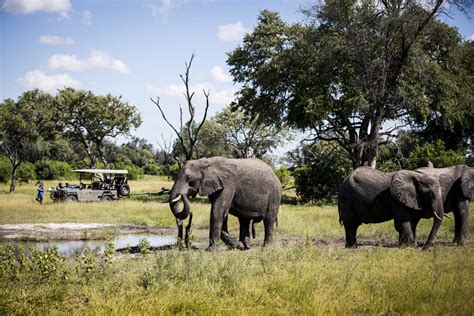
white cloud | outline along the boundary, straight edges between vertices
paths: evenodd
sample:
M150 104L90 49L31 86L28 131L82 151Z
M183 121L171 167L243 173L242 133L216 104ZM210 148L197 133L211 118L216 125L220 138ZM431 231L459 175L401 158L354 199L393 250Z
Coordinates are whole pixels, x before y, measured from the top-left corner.
M75 43L74 42L71 38L65 37L56 36L52 35L42 35L44 36L40 36L39 41L40 43L50 45L72 45Z
M221 66L214 66L210 71L212 79L219 82L230 82L232 81L232 77L229 74L225 73Z
M121 73L130 73L130 70L126 64L122 61L114 58L106 53L107 52L96 50L92 50L88 62L91 68L105 68L115 70Z
M212 107L222 108L228 105L233 101L235 92L234 88L229 88L218 90L215 87L215 86L209 83L204 82L199 84L190 85L190 91L196 93L193 99L196 103L196 105L204 104L203 90L210 91L210 95L209 100ZM150 93L154 96L168 96L182 98L184 101L184 97L183 93L185 92L183 84L170 84L163 87L158 87L150 85L146 85L146 91Z
M86 60L82 60L78 59L76 55L58 54L54 55L49 59L48 64L48 69L60 69L74 71L78 71L90 69L109 69L117 71L121 73L130 73L130 69L128 67L123 61L114 58L107 53L103 51L96 50L92 50L88 59Z
M91 11L85 10L86 11L82 11L81 16L81 20L82 24L89 26L93 23L92 22L93 15Z
M474 41L474 34L471 34L471 35L467 37L467 41L469 42Z
M56 54L56 55L51 56L48 62L48 68L51 69L59 69L76 71L85 69L86 65L86 63L77 59L76 55L75 55Z
M249 30L245 28L244 27L240 21L237 22L233 24L219 25L219 30L217 34L218 38L223 41L238 41L242 39L245 33L247 33Z
M67 18L70 10L71 10L71 5L70 0L5 0L3 3L2 8L5 12L16 14L30 14L35 12L39 12L58 13L61 19L63 18Z
M211 92L210 101L214 104L222 108L228 106L235 98L235 90L231 88L215 91L212 95L212 90Z
M29 72L23 77L19 79L19 82L27 88L30 89L37 88L44 91L52 93L56 92L57 89L61 89L65 87L79 88L82 84L80 82L72 78L67 74L61 74L49 75L39 70L34 70Z
M177 2L178 1L166 0L160 0L159 2L151 3L147 4L146 7L148 7L151 11L152 15L155 17L165 16L176 6Z

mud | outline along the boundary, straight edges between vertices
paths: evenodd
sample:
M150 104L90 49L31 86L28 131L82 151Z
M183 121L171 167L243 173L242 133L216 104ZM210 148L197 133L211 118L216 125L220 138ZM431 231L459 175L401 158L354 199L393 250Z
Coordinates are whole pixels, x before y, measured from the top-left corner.
M97 239L104 239L108 231L112 231L116 234L134 234L147 233L161 235L171 235L176 233L176 228L171 228L155 227L132 225L123 225L94 223L37 223L33 224L4 224L0 225L0 240L6 241L23 240L21 241L66 240Z
M177 236L177 231L176 227L157 227L133 225L125 225L94 223L30 223L26 224L6 224L0 225L0 242L17 241L43 241L66 240L104 240L108 232L113 231L115 235L148 234L164 236ZM277 233L274 237L274 243L278 245L285 246L311 245L316 247L327 248L344 248L345 243L343 237L331 239L314 237L310 241L303 237L295 236L284 236ZM389 240L385 239L381 240L366 238L358 238L358 248L398 248L398 239ZM200 249L205 249L208 244L208 229L199 228L193 228L193 234L195 238L193 245ZM263 235L254 239L250 239L251 248L259 248L263 242ZM444 240L437 240L434 245L445 247L457 247L454 243ZM474 241L467 238L465 246L470 247L474 247ZM420 248L424 245L419 242L417 246L409 246L413 249ZM167 245L158 249L170 249ZM225 245L220 245L222 250L226 249Z

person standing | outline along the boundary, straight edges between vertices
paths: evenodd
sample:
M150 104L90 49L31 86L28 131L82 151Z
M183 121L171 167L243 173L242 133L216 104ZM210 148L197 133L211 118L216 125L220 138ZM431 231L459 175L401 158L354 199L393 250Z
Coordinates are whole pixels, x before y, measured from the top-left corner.
M41 204L42 204L44 197L44 187L43 183L38 181L36 184L40 183L39 184L39 187L37 189L36 201L37 201Z

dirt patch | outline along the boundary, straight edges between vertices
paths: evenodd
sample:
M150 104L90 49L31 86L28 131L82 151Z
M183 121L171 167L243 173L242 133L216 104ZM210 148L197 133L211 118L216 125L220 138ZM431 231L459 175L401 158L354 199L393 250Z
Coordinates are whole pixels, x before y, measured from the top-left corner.
M122 225L102 223L27 223L23 224L4 224L0 225L0 241L39 241L62 240L84 240L105 239L108 232L112 231L118 235L129 234L137 234L176 235L177 231L176 227L159 227L132 225ZM303 237L295 236L277 236L275 238L275 244L284 246L309 245L320 248L344 248L345 243L343 237L339 238L320 238L316 237L309 240ZM380 240L368 238L358 238L358 248L398 248L398 240ZM200 228L201 229L193 228L193 234L195 238L194 244L199 248L204 249L208 246L208 229ZM263 242L263 235L259 238L250 240L251 248L259 248ZM443 240L439 240L434 243L444 247L456 247L454 243ZM474 246L473 240L467 238L465 246L470 247ZM419 242L418 249L423 245ZM222 250L227 247L221 245Z
M0 225L0 240L70 240L93 239L103 239L108 231L113 231L118 234L131 234L148 233L160 235L170 235L176 233L176 228L170 228L130 225L122 225L97 223L28 223L26 224L6 224Z

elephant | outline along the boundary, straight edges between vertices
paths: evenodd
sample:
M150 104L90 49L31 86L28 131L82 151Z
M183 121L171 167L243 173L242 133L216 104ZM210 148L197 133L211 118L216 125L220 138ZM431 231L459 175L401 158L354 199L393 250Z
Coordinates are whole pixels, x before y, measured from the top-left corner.
M270 166L258 159L253 158L247 159L228 159L221 156L187 161L179 173L170 191L169 206L176 219L178 227L178 237L182 236L182 221L191 215L188 197L194 197L198 194L202 196L207 196L211 203L209 244L208 251L216 250L219 239L232 248L249 249L250 232L249 228L251 221L255 223L263 220L264 228L264 246L272 242L274 224L276 223L282 194L282 185ZM230 236L227 225L228 213L238 217L240 226L239 242ZM179 210L179 200L184 202L183 210Z
M345 230L346 248L352 248L357 246L356 236L358 227L363 223L379 223L391 220L393 219L393 200L390 190L390 185L392 177L394 173L386 173L364 166L356 169L347 177L339 187L338 198L338 202L339 222L343 225Z
M400 235L400 243L416 244L415 234L416 230L416 224L422 218L433 218L433 224L427 240L424 245L423 249L428 249L432 243L444 217L444 209L442 185L438 179L431 175L416 171L402 170L395 173L392 178L390 185L390 191L395 201L393 205L394 224L396 229Z
M357 246L356 236L358 227L363 223L380 223L394 219L397 213L397 218L395 222L395 227L399 234L399 244L413 242L413 238L410 238L410 231L405 231L402 222L406 227L406 223L400 221L407 215L421 213L417 208L411 208L398 200L401 196L394 196L391 191L392 181L394 176L401 171L397 172L386 173L364 166L356 169L346 178L340 186L338 196L338 201L339 221L344 226L346 239L346 248L352 248ZM417 172L414 178L422 184L427 181L434 185L428 190L421 192L423 195L423 201L431 202L430 198L436 197L436 181L429 176ZM431 203L424 203L423 210L433 208ZM405 174L413 174L416 172L403 170L399 177ZM423 213L422 216L426 217L434 213L428 214Z
M442 193L445 213L453 212L455 223L455 233L453 242L459 245L463 245L467 236L469 216L469 201L474 198L474 168L464 165L457 165L452 167L440 168L427 167L416 169L416 171L436 177L440 182L442 186ZM419 222L415 220L412 224L414 235L416 232L416 227Z

